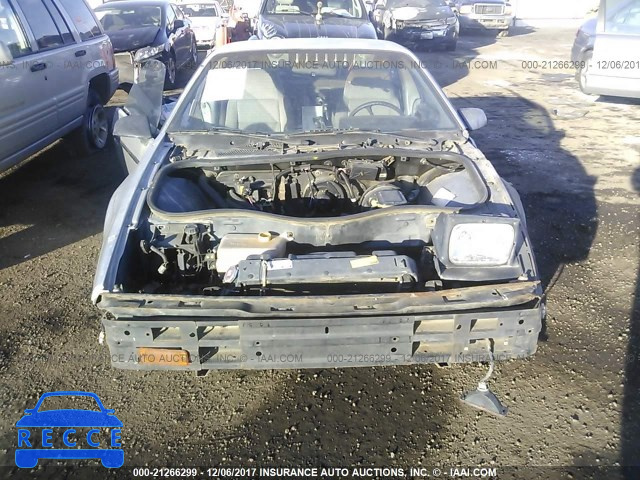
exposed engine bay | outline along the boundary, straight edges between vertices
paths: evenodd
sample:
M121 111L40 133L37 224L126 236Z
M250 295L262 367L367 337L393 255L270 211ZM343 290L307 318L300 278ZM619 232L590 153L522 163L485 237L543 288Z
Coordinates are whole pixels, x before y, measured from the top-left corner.
M293 293L312 294L343 293L347 294L429 290L442 285L434 266L431 232L436 217L443 211L457 212L476 207L486 201L488 188L472 163L464 157L449 153L434 153L427 157L384 156L368 158L335 157L301 162L264 161L251 163L234 159L233 164L225 164L223 159L213 162L200 159L188 159L173 163L160 170L148 194L149 224L137 246L145 255L131 255L142 259L136 273L131 272L122 289L153 293L185 292L212 295L272 295Z

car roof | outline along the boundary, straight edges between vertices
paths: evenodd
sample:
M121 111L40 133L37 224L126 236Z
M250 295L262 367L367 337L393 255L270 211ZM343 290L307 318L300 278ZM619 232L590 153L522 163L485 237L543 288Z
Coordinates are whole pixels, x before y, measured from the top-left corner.
M95 10L112 7L116 5L124 7L131 7L148 5L155 6L162 6L175 3L174 1L166 0L111 0L95 8Z
M406 54L411 52L404 47L394 42L374 39L350 39L346 42L344 38L291 38L289 39L282 39L252 40L240 42L233 42L216 48L213 54L241 52L272 52L294 50L313 50L320 51L325 50L340 51L356 53L360 51L391 52Z

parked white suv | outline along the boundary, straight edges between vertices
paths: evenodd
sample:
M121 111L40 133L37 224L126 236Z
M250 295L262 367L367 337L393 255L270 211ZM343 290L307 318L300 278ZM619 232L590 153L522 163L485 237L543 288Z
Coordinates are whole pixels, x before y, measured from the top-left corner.
M7 170L54 141L68 135L80 154L87 154L105 148L109 135L109 120L104 107L117 88L119 80L111 43L85 0L0 0L0 172Z

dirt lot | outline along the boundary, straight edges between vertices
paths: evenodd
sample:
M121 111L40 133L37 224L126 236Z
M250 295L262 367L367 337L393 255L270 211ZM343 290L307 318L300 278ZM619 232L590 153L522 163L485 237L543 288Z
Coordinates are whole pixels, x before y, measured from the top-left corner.
M130 372L111 369L106 348L98 345L100 312L89 301L93 273L100 246L103 217L110 196L124 176L109 154L74 159L61 145L55 145L0 182L0 411L0 465L13 465L17 419L44 392L54 390L93 390L122 420L126 464L164 466L216 465L437 466L447 469L458 466L549 466L640 466L640 307L638 287L640 156L640 103L585 96L579 92L571 70L551 70L522 61L567 60L575 31L524 32L508 38L464 37L458 52L420 54L456 105L484 107L490 124L473 137L499 170L521 193L548 296L548 321L536 355L527 360L501 363L491 386L510 409L508 418L499 419L461 405L457 398L486 371L480 366L435 367L427 366L298 371L214 372L201 379L186 373ZM502 470L522 478L561 478L561 469ZM640 478L640 471L610 470L606 478ZM588 471L577 471L572 478L587 478Z

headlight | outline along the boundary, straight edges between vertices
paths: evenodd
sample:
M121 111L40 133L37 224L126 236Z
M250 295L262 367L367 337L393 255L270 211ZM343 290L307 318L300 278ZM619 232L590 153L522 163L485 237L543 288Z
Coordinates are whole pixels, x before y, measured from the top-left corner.
M520 256L527 243L518 218L496 217L442 213L437 217L432 233L436 269L441 279L448 280L480 281L503 280L519 278L524 272Z
M446 20L447 25L454 25L457 21L457 17L455 16L451 17L448 17Z
M513 8L511 4L509 3L508 2L505 6L505 10L504 11L505 15L509 15L508 16L512 15L513 11Z
M507 224L477 223L463 223L454 226L450 234L448 255L451 263L458 265L504 265L510 260L514 246L515 232L513 225Z
M460 5L459 12L461 14L471 14L473 10L473 5L462 5L461 7Z
M164 51L164 45L160 45L156 46L150 46L142 48L135 52L134 57L134 61L139 62L143 60L151 58L160 54Z

